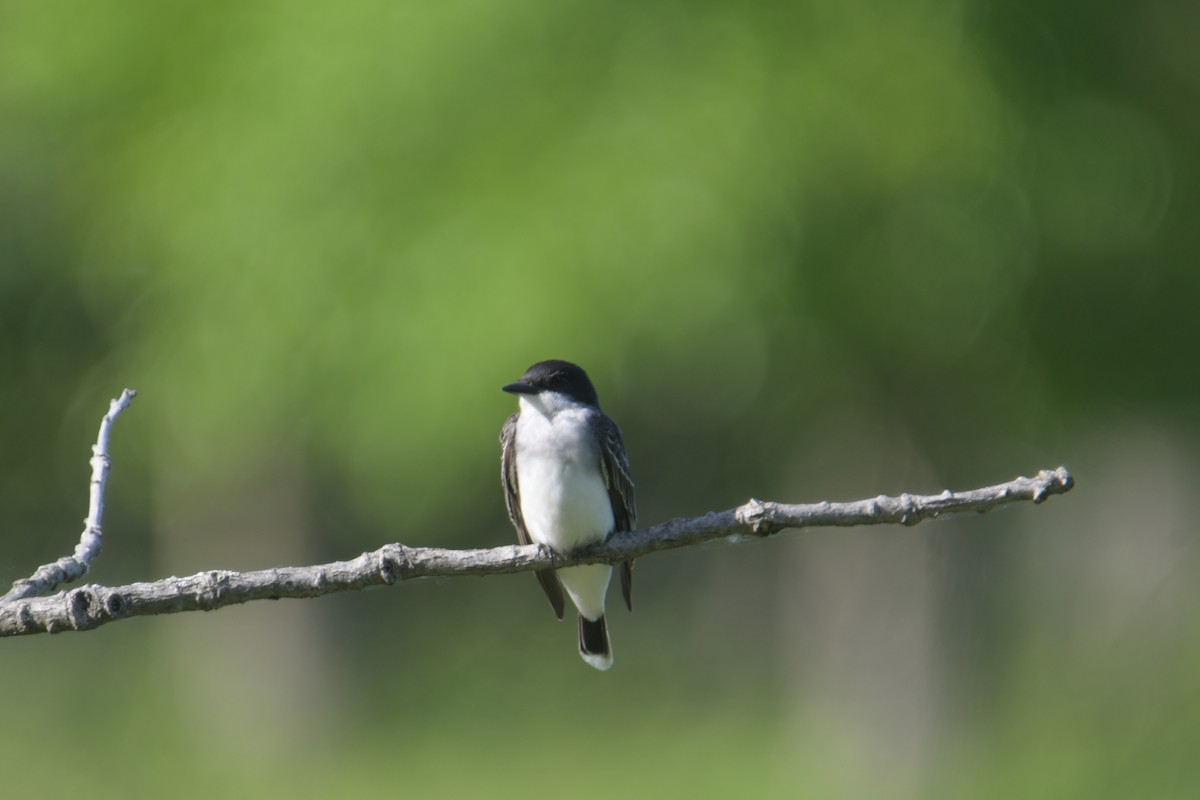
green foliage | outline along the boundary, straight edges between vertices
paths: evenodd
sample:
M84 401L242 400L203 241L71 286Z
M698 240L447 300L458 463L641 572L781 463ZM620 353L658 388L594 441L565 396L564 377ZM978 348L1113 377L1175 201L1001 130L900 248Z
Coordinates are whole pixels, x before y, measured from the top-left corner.
M1111 671L1073 680L1105 647L1059 642L1038 611L1057 581L1077 579L1134 615L1161 584L1196 586L1194 551L1154 571L1188 526L1172 509L1188 491L1158 484L1086 494L1094 472L1127 462L1132 476L1165 457L1184 487L1195 468L1197 218L1194 12L1180 4L838 2L597 4L581 2L5 3L0 43L0 578L11 580L66 551L84 504L87 448L108 399L128 384L141 395L117 429L102 581L348 555L400 536L409 543L482 546L506 541L495 438L512 402L497 389L541 357L584 363L626 434L647 522L733 505L751 494L798 501L967 486L1066 461L1081 483L1041 536L1052 543L1085 526L1070 512L1097 506L1090 529L1139 533L1141 545L1117 559L1131 574L1089 565L1087 538L1076 561L1048 556L1017 519L944 555L946 572L980 577L994 557L1012 579L1002 590L949 590L930 576L922 619L952 618L915 671L939 687L931 747L895 796L1129 796L1132 785L1173 797L1193 767L1163 742L1195 728L1192 670L1172 670L1146 712L1135 685L1156 670L1127 651L1172 652L1163 639L1131 634ZM396 780L415 793L540 794L513 775L536 766L548 787L601 773L600 797L626 788L654 795L885 796L857 773L869 745L847 711L853 684L820 684L829 637L814 652L778 643L835 605L834 595L800 595L791 574L824 553L807 539L736 555L708 550L641 565L639 611L612 624L619 666L603 683L575 668L568 635L545 616L532 583L404 588L331 603L313 650L336 666L317 680L341 711L317 713L313 743L278 734L288 753L240 760L188 728L194 681L179 673L172 619L67 641L6 644L0 678L34 688L12 706L4 750L27 765L30 791L51 764L41 745L76 725L111 731L55 784L101 796L128 776L128 751L144 748L132 795L159 795L178 774L196 795L281 787L294 796L386 790ZM276 481L308 533L245 512ZM876 641L879 630L854 615L846 641ZM1055 580L1029 574L1022 558L1058 565ZM566 736L573 708L596 722ZM858 587L853 560L833 583ZM1140 502L1162 513L1115 519ZM1129 694L1095 709L1116 684ZM943 540L923 531L908 546ZM1068 625L1097 625L1082 610Z

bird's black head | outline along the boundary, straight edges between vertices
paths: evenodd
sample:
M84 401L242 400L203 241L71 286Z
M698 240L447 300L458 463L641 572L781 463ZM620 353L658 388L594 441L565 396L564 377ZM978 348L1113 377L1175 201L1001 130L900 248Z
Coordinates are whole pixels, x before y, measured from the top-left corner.
M520 381L503 386L503 391L515 394L535 395L547 391L558 392L578 402L599 407L597 394L586 372L576 364L561 360L547 360L536 363L526 370Z

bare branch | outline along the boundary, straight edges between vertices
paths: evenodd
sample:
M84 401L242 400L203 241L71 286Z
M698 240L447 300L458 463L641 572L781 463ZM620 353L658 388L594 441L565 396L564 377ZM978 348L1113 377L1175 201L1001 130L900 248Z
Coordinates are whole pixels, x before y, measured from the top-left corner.
M788 505L752 500L741 507L694 518L676 519L646 529L616 534L606 542L569 554L558 554L538 544L471 550L412 548L393 543L352 560L305 567L284 567L250 572L214 571L116 587L87 585L52 596L0 603L0 636L91 629L122 618L213 609L260 599L305 598L420 578L513 573L591 563L611 563L721 538L762 537L787 529L895 523L911 525L943 514L986 511L1018 501L1042 502L1048 496L1068 492L1075 482L1064 466L993 486L957 493L947 490L936 496L904 495L847 502Z
M94 557L99 553L102 543L101 523L104 506L104 492L111 462L108 453L108 447L111 429L116 419L131 403L136 394L135 390L125 389L119 398L112 400L107 414L103 417L91 460L92 474L90 485L89 508L80 540L72 555L63 557L54 562L39 567L29 578L16 581L8 593L0 598L0 604L47 594L63 584L77 580L86 573Z

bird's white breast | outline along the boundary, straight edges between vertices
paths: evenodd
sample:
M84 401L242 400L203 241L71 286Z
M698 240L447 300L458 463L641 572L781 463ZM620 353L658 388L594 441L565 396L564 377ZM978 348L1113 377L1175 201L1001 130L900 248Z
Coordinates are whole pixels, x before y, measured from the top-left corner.
M599 447L588 418L591 409L582 406L553 407L547 408L545 402L530 402L522 398L522 409L516 429L517 469L522 514L531 540L565 551L581 545L604 540L615 527L611 504L600 469Z

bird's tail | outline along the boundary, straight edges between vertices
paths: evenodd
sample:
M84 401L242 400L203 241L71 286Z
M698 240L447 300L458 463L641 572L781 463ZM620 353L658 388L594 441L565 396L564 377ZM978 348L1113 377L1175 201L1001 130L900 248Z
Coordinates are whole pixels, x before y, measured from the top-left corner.
M605 616L601 615L597 621L588 620L581 613L578 618L579 642L580 655L586 663L599 670L607 670L612 666L613 660L611 647L608 635Z

